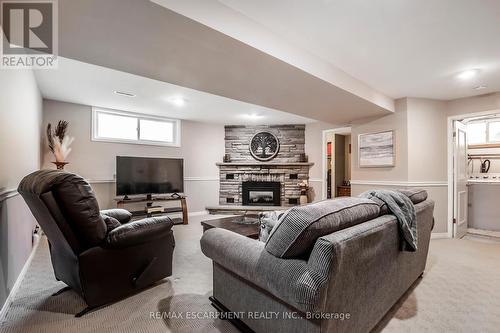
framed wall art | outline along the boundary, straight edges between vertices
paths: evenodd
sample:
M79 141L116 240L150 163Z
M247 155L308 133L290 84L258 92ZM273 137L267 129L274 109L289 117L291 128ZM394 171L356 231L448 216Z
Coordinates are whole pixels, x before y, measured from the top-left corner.
M393 129L388 131L385 131L373 133L360 134L358 137L358 149L359 167L391 167L395 166L395 157L394 134Z

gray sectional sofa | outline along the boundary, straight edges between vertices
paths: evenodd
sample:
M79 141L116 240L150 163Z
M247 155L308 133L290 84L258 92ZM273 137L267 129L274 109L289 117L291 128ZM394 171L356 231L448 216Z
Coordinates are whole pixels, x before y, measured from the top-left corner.
M433 219L434 202L427 199L427 192L419 190L408 190L404 193L414 202L417 217L418 247L416 252L402 252L397 219L389 213L383 202L349 197L325 201L293 208L285 213L274 228L266 243L244 237L229 231L217 228L206 231L201 240L202 252L213 260L213 301L219 307L234 312L233 316L256 332L369 332L422 274L425 268Z

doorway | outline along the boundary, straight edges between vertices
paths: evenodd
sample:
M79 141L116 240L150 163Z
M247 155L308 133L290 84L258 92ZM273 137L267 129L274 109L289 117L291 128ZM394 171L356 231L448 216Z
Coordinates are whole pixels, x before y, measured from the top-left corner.
M351 128L339 128L323 131L323 190L323 199L330 199L342 196L351 196L350 182L351 176Z
M500 234L500 209L496 200L500 195L500 110L448 117L448 220L448 233L450 237L458 238L474 236L485 236L498 238Z

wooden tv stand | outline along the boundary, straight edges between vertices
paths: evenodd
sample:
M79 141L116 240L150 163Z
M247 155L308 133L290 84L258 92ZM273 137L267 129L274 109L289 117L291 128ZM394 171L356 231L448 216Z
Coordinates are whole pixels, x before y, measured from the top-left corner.
M147 197L133 198L127 199L121 198L115 199L118 208L122 208L125 209L126 204L144 203L146 204L145 208L154 204L154 203L161 202L180 201L180 207L170 207L164 208L162 212L157 212L148 214L145 210L137 211L131 211L133 217L150 217L160 215L165 215L182 212L182 218L172 218L173 224L188 224L188 213L187 209L186 196L157 196L149 198Z

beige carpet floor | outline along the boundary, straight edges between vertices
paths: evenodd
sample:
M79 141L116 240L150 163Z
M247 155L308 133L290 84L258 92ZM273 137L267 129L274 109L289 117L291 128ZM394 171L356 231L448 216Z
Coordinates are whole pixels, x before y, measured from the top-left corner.
M211 294L212 272L211 262L200 252L199 242L202 232L200 221L208 217L192 217L188 226L178 225L174 227L176 242L173 276L138 294L77 319L73 315L85 307L83 301L72 291L53 297L49 296L65 285L54 279L46 241L43 237L31 265L0 326L0 333L15 332L237 332L230 323L216 319L203 319L193 320L186 318L186 312L215 312L207 298ZM432 240L426 273L387 315L374 331L387 332L500 332L500 243L471 237L461 240ZM152 317L157 312L176 313L181 314L176 318Z

